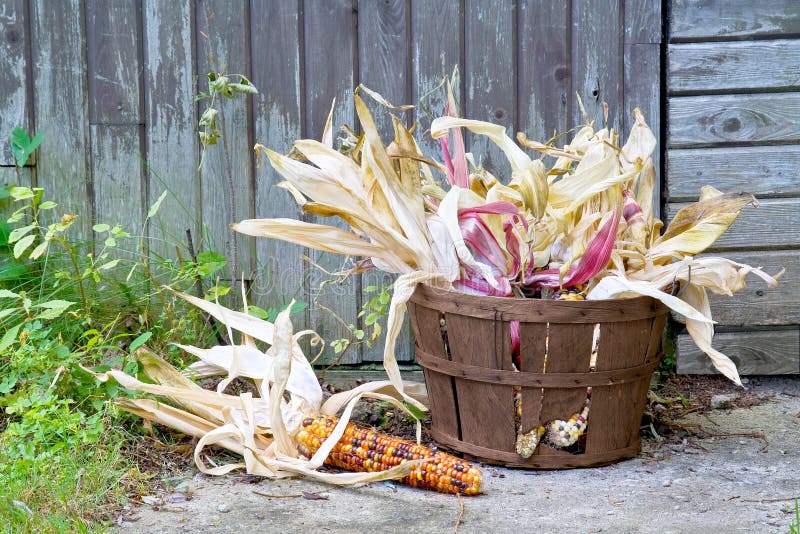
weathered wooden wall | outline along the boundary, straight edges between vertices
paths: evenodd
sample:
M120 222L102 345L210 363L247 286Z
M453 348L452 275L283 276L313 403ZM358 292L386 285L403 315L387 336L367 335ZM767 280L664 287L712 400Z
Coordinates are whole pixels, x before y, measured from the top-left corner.
M119 222L136 231L146 210L166 189L170 193L149 229L154 254L172 254L176 243L183 246L187 227L204 248L227 252L230 222L252 216L298 216L298 211L287 192L272 187L279 179L271 169L256 167L251 148L256 141L284 152L300 136L319 137L333 97L337 97L336 124L353 124L352 89L362 82L394 102L415 103L457 65L461 73L459 95L463 111L471 118L494 121L541 140L581 122L575 95L579 93L593 118L601 119L601 102L610 103L610 126L627 132L632 107L640 106L657 134L660 130L661 0L0 0L0 140L17 124L46 134L37 161L23 172L22 179L45 187L65 208L81 215L84 236L94 221ZM239 238L239 259L259 303L282 303L293 297L309 301L323 275L300 260L304 250L284 243ZM195 130L201 105L193 101L209 70L246 73L260 90L260 94L223 106L235 187L232 203L219 147L210 149L203 172L196 172L200 151ZM388 278L370 273L339 287L327 286L317 300L355 325L364 287ZM298 327L312 326L330 340L342 334L340 321L318 307L310 308ZM498 151L480 139L467 146L502 174L504 164ZM381 350L360 348L347 354L346 363L379 360ZM17 181L5 145L0 152L0 180ZM421 121L422 145L429 152L437 147L424 132L429 120L421 110L405 118ZM313 253L315 261L326 268L338 268L342 259ZM409 332L405 332L399 357L407 361L413 357ZM435 113L441 110L441 97L428 102ZM794 135L790 127L778 136Z
M800 166L800 3L795 0L709 0L702 2L674 0L670 4L667 83L668 95L667 176L665 194L667 213L672 214L686 202L697 199L700 186L711 184L723 191L749 191L760 199L759 209L746 209L714 249L735 260L763 267L770 273L786 268L778 290L770 290L759 280L750 281L746 289L732 298L712 296L711 307L719 324L714 345L734 359L743 374L783 374L800 372ZM698 351L686 334L678 336L678 370L687 373L712 372L707 358Z

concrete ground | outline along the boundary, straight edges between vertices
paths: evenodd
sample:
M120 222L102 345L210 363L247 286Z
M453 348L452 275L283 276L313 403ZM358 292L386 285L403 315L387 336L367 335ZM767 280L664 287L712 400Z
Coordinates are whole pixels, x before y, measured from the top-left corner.
M172 494L150 500L112 530L119 533L152 533L207 532L212 533L275 532L388 533L397 532L424 533L456 531L463 533L569 532L656 533L765 532L787 533L795 511L793 499L800 496L800 379L751 379L749 386L758 396L772 396L772 400L754 407L688 415L681 424L700 424L715 436L669 445L646 439L641 457L609 467L566 471L527 471L484 466L485 495L463 498L463 513L458 498L384 482L356 488L338 488L300 479L275 481L253 480L249 477L212 477L189 473ZM762 433L768 441L744 435L752 432Z

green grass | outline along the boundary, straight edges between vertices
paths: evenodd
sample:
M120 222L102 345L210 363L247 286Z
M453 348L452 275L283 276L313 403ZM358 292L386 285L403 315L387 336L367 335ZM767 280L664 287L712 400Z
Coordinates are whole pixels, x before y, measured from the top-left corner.
M800 534L800 500L795 499L795 517L792 523L790 524L789 529L790 534Z
M0 477L0 485L3 489L0 498L0 523L6 532L87 532L102 531L108 522L113 521L127 499L127 493L133 484L137 483L135 475L137 471L132 461L123 455L121 449L124 439L120 432L112 430L101 440L89 446L62 449L47 457L24 463L4 458L3 454L7 449L6 444L0 442L0 462L10 467Z
M181 353L170 342L207 345L215 334L196 310L160 287L164 284L193 292L199 278L207 291L216 286L214 280L227 261L221 255L206 251L193 260L184 246L181 250L182 259L167 259L141 254L144 238L126 233L119 225L95 224L93 242L77 242L71 222L39 189L0 187L0 532L99 532L119 516L130 495L150 491L160 482L152 470L161 464L156 460L144 473L126 451L143 441L138 420L113 408L109 402L128 394L112 381L100 385L83 367L101 371L114 367L135 375L140 368L130 353L143 341L175 364L183 366ZM45 219L62 223L45 224Z

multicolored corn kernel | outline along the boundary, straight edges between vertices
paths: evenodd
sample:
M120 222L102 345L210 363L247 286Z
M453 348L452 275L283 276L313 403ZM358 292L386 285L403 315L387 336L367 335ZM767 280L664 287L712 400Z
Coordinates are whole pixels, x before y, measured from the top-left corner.
M531 457L534 453L541 439L545 432L545 428L543 426L539 426L526 433L522 433L518 434L515 446L517 454L526 459Z
M555 420L548 425L547 441L556 447L565 448L577 443L578 439L585 433L587 426L587 421L589 410L589 404L587 399L587 403L580 414L573 414L567 421L559 420Z
M432 461L421 463L412 470L411 474L401 480L405 484L426 489L430 489L445 493L472 495L480 493L482 472L478 468L465 461L443 452L406 440L378 433L349 423L342 437L332 450L325 463L329 465L356 472L372 472L383 471L411 460L433 458ZM321 415L304 419L296 438L298 449L303 455L310 457L316 452L338 423L337 417Z
M586 300L584 295L579 289L571 288L557 291L553 293L552 299L555 300L580 301Z

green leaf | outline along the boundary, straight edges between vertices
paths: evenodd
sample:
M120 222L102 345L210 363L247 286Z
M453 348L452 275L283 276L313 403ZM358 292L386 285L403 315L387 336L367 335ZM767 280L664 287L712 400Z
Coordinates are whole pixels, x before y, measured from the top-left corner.
M114 268L120 261L120 259L114 259L98 267L99 270L108 270Z
M29 257L31 260L35 260L42 256L48 247L50 242L46 240L38 244L31 253Z
M33 305L32 308L59 309L65 309L70 306L75 304L75 302L63 300L56 299Z
M18 333L23 323L21 323L9 328L4 335L0 340L0 353L2 353L14 343L17 339Z
M13 250L14 258L19 258L25 251L34 241L37 235L28 235L17 241L15 245Z
M52 201L45 201L39 205L39 209L42 210L47 210L55 208L58 204Z
M8 243L11 244L17 241L27 234L38 226L34 224L29 225L12 230L8 236Z
M227 86L234 92L249 94L258 94L258 91L255 86L241 83L231 83Z
M132 341L129 347L130 352L133 352L140 347L146 343L152 336L152 332L148 331L141 334L136 338Z
M213 301L229 293L231 289L230 286L225 286L215 285L209 289L204 298L207 300Z
M93 231L100 233L109 231L111 227L107 224L103 223L99 224L96 224L92 227Z
M0 298L20 298L20 295L16 293L6 289L0 289Z
M199 274L204 277L209 276L221 269L227 264L227 260L221 255L215 252L202 252L197 255L197 269Z
M112 237L109 237L104 240L104 245L107 247L115 247L116 245L116 239Z
M147 219L151 218L156 215L162 203L168 194L166 189L153 204L150 208L147 214Z
M35 195L34 191L28 187L18 186L14 186L9 189L9 193L13 199L17 201L26 199L33 198Z
M1 320L10 315L18 311L18 309L14 308L10 308L6 309L0 310L0 320Z

